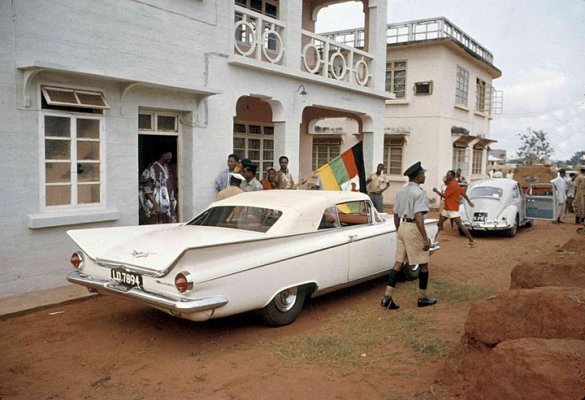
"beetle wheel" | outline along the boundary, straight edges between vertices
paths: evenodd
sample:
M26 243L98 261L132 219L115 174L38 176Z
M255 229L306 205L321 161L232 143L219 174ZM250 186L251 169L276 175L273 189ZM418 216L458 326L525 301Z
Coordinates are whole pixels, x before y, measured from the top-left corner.
M270 326L283 326L292 323L300 313L303 307L307 293L307 288L302 286L298 287L293 287L285 289L275 295L273 299L263 308L259 312L260 317L264 323Z
M516 235L518 229L519 219L517 215L514 222L514 225L509 229L505 231L505 236L512 238L513 237Z

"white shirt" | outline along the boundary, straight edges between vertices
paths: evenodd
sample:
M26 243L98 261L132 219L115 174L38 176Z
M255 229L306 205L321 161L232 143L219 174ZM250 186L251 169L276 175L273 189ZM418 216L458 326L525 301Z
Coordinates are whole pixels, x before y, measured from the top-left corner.
M558 176L550 182L555 186L556 194L556 199L558 204L564 204L566 200L566 183L565 181L562 177Z

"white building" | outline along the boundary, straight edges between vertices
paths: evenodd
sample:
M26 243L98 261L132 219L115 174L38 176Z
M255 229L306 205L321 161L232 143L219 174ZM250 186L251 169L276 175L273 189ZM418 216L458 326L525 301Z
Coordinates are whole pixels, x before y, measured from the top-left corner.
M487 177L487 151L490 144L490 125L491 115L501 109L501 93L494 91L491 81L501 76L501 71L493 65L493 54L444 17L387 25L387 36L386 91L395 93L395 99L386 101L384 146L383 161L392 180L391 188L383 194L385 203L393 203L396 193L408 179L401 174L407 167L419 160L427 170L425 188L430 199L438 200L431 188L441 186L443 177L448 170L460 168L464 177L469 181ZM360 48L363 37L363 30L349 30L325 34L342 43Z
M0 296L63 285L69 268L69 257L76 247L66 235L68 229L138 224L138 177L142 169L163 149L173 151L178 191L178 215L183 222L215 199L214 178L224 169L227 155L235 151L257 162L263 170L282 155L289 156L291 173L297 178L311 171L314 144L308 128L324 117L350 118L357 122L359 136L364 143L366 165L369 170L383 157L385 100L392 97L385 90L387 0L363 0L365 33L362 50L337 43L313 32L320 8L341 1L225 0L206 1L180 0L114 0L36 1L0 1L0 135L2 139L2 200L0 212L2 268L0 272Z

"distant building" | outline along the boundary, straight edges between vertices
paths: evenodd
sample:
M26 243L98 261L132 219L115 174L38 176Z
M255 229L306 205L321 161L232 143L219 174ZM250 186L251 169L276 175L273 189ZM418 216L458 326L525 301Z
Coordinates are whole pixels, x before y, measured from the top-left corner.
M488 147L496 141L490 139L490 117L501 110L501 94L493 88L492 81L501 76L501 72L494 64L493 55L476 41L448 20L443 17L387 25L386 90L394 94L396 99L386 101L384 140L382 149L375 149L375 154L383 160L392 179L391 189L384 193L385 203L392 203L398 190L407 180L401 173L411 164L420 160L428 171L425 189L432 200L437 198L431 191L434 186L440 186L447 170L460 168L467 180L481 179L487 176ZM328 32L327 36L359 48L364 38L363 30Z

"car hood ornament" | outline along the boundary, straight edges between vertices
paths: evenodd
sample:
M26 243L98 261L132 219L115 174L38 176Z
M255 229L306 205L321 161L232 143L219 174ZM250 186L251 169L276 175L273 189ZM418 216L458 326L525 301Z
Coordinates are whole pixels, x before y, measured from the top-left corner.
M148 257L150 253L150 252L146 251L148 252L139 251L135 249L133 249L131 253L131 255L135 258L141 258Z

